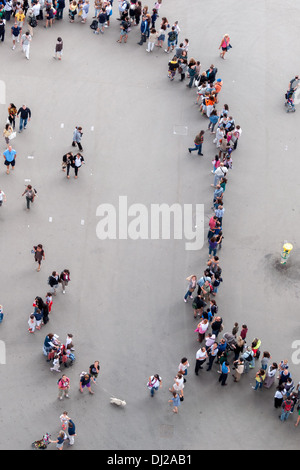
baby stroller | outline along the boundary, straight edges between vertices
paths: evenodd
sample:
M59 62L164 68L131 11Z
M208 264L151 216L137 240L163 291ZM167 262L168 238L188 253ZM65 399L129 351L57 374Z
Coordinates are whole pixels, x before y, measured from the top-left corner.
M44 450L48 448L47 447L49 443L51 436L50 434L46 433L42 438L42 439L35 441L32 444L32 448L36 449L40 449Z
M287 108L286 112L288 113L291 112L295 112L296 110L294 103L294 90L288 90L285 95L286 100L285 105Z

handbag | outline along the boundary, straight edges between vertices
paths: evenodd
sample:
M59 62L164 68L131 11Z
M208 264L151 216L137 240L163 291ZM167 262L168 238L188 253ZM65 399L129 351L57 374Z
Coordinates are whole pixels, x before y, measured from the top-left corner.
M12 132L8 137L10 141L11 140L14 139L16 136L16 132Z

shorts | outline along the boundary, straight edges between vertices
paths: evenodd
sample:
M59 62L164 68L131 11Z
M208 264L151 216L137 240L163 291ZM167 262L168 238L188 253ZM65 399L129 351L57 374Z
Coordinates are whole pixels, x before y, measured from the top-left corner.
M128 33L128 31L122 30L121 29L121 34L120 32L121 36L126 36Z
M175 46L175 42L177 41L169 41L168 39L168 47L174 46L173 47Z
M161 34L158 38L159 41L164 41L165 39L165 35L163 34Z
M226 47L222 47L222 51L227 51L229 49Z
M83 385L82 383L82 388L86 387L90 388L91 384L90 383Z
M11 165L13 168L15 165L15 160L9 161L5 160L4 164L7 166Z

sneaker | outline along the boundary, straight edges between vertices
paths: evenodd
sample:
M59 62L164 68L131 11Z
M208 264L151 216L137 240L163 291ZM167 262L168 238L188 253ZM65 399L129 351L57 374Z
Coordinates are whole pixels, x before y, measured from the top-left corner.
M62 293L65 294L65 290L63 290Z
M183 299L185 303L187 303L187 299Z
M99 34L99 31L94 31L94 34Z
M12 48L13 51L15 48L15 44Z

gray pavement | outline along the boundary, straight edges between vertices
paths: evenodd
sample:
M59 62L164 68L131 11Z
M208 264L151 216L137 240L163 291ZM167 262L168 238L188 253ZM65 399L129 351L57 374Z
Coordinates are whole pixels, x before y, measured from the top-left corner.
M26 449L46 431L55 436L59 429L59 415L66 409L77 425L76 449L140 450L255 449L298 449L298 429L294 428L295 414L285 423L280 423L273 402L274 389L253 393L254 371L234 385L230 376L226 389L219 387L217 370L194 377L193 369L197 343L191 306L183 303L187 275L194 271L201 276L207 259L206 245L200 252L185 251L184 240L99 240L96 235L96 208L103 203L117 204L120 195L128 196L128 203L205 204L205 223L209 220L212 195L211 161L215 151L210 134L205 135L204 157L189 156L187 150L197 132L208 125L194 104L195 92L176 80L171 84L167 78L168 56L161 50L148 54L138 45L139 33L134 27L125 46L116 43L119 34L115 1L111 27L100 37L94 35L87 24L69 24L67 17L48 31L39 26L35 31L28 62L19 50L12 51L8 32L0 51L2 62L1 78L6 84L6 102L21 106L24 102L32 109L32 119L27 129L12 142L18 154L15 172L7 177L3 165L0 175L0 187L7 194L7 202L0 210L1 236L1 300L7 315L0 327L0 339L6 343L7 363L1 366L1 449ZM289 359L295 383L300 379L299 367L292 363L292 343L299 338L298 312L300 258L297 241L299 210L297 135L299 115L285 113L283 96L289 80L298 72L294 46L297 40L300 6L289 0L240 2L229 0L221 7L219 3L190 0L188 8L177 0L164 0L160 14L172 22L179 20L181 36L190 38L189 55L201 60L203 71L213 62L224 82L219 107L226 102L243 131L225 195L224 242L221 254L224 281L217 299L227 332L235 321L249 324L248 340L260 336L263 350L269 350L274 361ZM70 332L74 335L76 364L66 372L71 381L70 401L57 401L57 374L51 373L42 353L43 337L51 331L63 338ZM72 280L65 296L59 292L55 299L49 324L33 335L27 334L27 321L34 297L46 295L49 273L69 267ZM74 125L82 125L85 166L80 169L79 178L67 180L61 169L61 157L70 147ZM186 354L191 365L185 390L185 400L177 417L168 404L170 386L180 360ZM101 373L93 397L78 392L79 374L95 360L100 360ZM21 197L26 179L30 179L39 195L29 214ZM155 372L163 377L163 387L152 400L146 388L147 378ZM288 266L282 270L278 264L282 243L287 239L295 245ZM43 243L46 253L41 272L36 273L31 248L35 243ZM221 37L228 31L233 47L224 62L219 57L218 48ZM64 54L61 63L51 58L57 36L64 39ZM128 405L123 410L109 404L110 395L125 399ZM174 126L188 127L187 135L174 135ZM0 106L1 122L5 123L7 106Z

